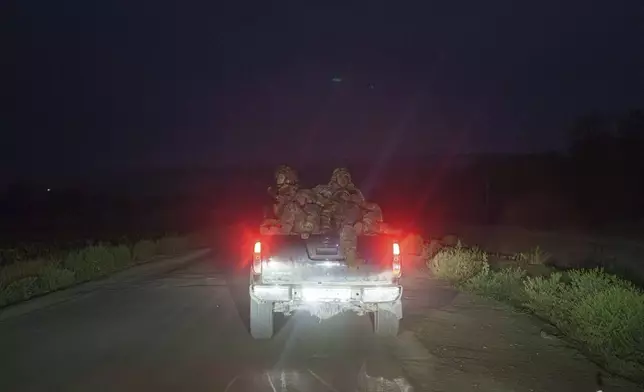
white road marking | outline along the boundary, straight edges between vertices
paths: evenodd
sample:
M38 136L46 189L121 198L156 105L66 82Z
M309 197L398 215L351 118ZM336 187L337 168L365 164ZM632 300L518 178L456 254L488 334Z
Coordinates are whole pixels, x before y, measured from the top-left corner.
M236 382L239 377L237 374L227 385L224 391L225 392L227 392L232 385Z
M307 369L310 374L326 387L333 392L338 392L332 385L327 382L321 377L311 370L309 369Z
M265 372L265 374L268 380L269 384L271 387L273 391L273 392L277 392L277 391L272 381L269 373L267 372Z

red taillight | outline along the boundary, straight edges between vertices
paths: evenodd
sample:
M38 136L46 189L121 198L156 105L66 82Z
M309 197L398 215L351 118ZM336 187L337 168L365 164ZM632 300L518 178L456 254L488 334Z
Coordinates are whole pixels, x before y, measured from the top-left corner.
M261 258L261 243L262 242L258 241L254 243L253 254L253 261L252 265L253 271L256 274L261 274L261 269L262 265Z
M398 242L394 242L393 245L392 249L393 253L392 268L393 275L396 279L397 278L401 276L401 257L400 246Z

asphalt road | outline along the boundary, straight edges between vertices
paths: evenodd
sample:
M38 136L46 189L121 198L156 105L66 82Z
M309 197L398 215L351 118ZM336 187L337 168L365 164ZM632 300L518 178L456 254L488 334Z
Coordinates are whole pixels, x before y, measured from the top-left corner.
M269 341L254 341L248 333L248 281L246 269L237 269L221 260L222 255L211 254L188 261L169 260L138 267L105 280L31 301L0 313L0 391L158 391L171 390L194 391L386 391L413 390L405 386L408 382L401 355L407 355L407 360L422 361L423 353L401 352L402 339L384 339L374 337L370 317L344 314L321 323L310 316L301 314L278 320L276 337ZM413 351L415 342L408 344Z

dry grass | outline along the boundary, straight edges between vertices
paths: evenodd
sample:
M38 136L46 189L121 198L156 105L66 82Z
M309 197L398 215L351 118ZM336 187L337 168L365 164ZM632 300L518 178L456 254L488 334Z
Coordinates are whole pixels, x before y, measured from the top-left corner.
M462 282L475 276L480 273L485 269L490 267L487 263L487 255L483 252L475 248L465 248L458 242L455 247L448 248L444 248L440 251L428 261L428 268L439 278L444 279L454 283Z

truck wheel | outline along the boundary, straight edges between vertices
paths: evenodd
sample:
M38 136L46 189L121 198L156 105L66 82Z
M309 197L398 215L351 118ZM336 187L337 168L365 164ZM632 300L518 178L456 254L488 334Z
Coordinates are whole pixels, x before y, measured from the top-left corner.
M270 339L272 336L274 331L273 312L273 302L267 302L261 303L251 298L250 301L250 328L251 336L255 339Z
M397 336L399 329L399 319L396 314L392 312L390 308L382 308L379 306L377 311L374 312L374 331L377 336Z

